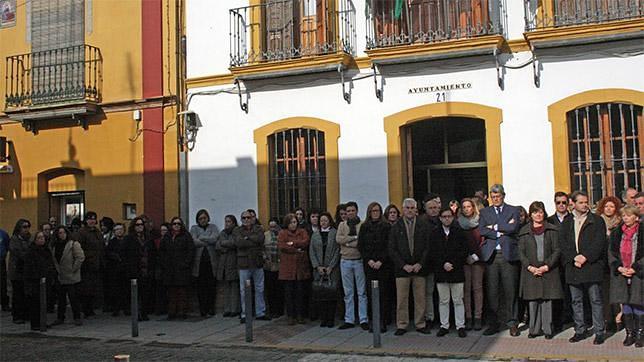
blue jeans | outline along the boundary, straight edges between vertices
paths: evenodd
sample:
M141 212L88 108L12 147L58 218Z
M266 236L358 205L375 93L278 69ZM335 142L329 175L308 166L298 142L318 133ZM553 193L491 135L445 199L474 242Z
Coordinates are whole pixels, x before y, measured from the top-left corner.
M354 292L357 286L359 309L358 307L359 313L360 323L368 323L367 308L366 280L362 260L348 260L342 259L340 265L344 293L345 311L345 315L344 319L346 323L355 323L354 298Z
M261 267L256 269L239 269L239 277L241 301L242 312L240 317L245 318L245 280L252 280L254 285L255 315L257 317L263 317L265 314L264 289L264 271Z
M604 334L604 322L602 296L601 288L599 283L583 283L575 285L570 284L571 300L573 312L573 317L575 325L575 334L582 334L586 332L588 326L585 326L584 319L584 315L583 296L585 291L587 293L591 306L594 334Z

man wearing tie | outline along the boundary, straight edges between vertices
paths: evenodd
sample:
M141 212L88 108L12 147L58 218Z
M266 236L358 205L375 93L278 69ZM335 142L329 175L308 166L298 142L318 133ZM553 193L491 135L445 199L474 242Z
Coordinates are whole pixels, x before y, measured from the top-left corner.
M488 328L484 331L483 335L495 335L499 330L498 312L499 306L499 289L502 288L505 301L507 321L511 336L518 336L518 285L520 272L517 235L520 227L520 214L518 208L504 203L505 194L503 186L495 183L490 189L490 196L492 205L481 210L480 215L479 228L481 235L484 239L481 249L481 259L487 263L487 278L486 289L489 313Z

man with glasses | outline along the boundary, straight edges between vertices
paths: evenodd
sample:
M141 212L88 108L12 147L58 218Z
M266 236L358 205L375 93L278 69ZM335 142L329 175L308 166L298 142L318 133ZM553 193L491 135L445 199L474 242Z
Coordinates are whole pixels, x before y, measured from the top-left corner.
M79 286L79 297L82 311L86 319L87 318L95 315L94 308L95 299L98 292L99 275L103 260L104 243L102 231L98 228L97 213L90 211L85 214L85 224L73 238L79 242L84 253L85 259L81 268L81 282Z
M239 270L239 277L242 312L240 323L246 323L245 286L247 280L251 280L254 286L255 302L255 315L257 320L270 320L265 311L264 290L264 278L263 261L264 235L262 227L256 223L256 219L250 211L246 210L241 215L242 225L234 229L232 236L237 249L237 263ZM250 319L253 312L249 311Z
M561 285L564 286L564 299L557 299L553 301L553 315L554 329L560 332L565 324L572 322L572 312L570 292L569 288L565 285L565 268L559 268L559 270ZM565 219L572 216L568 209L570 202L568 194L561 191L559 191L554 194L554 200L556 212L547 218L547 222L560 228Z
M487 263L486 278L486 287L489 315L488 328L484 331L483 335L494 335L499 331L500 325L498 318L500 299L499 289L503 291L507 320L507 324L510 329L510 336L519 336L518 323L518 291L520 271L517 236L520 226L520 214L518 208L504 203L505 193L502 184L495 184L490 189L490 197L493 204L480 211L479 230L484 239L481 249L481 260Z

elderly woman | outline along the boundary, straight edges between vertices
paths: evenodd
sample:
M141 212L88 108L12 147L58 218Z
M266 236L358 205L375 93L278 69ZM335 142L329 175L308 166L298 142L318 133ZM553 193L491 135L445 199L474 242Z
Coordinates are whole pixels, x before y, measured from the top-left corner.
M560 250L558 238L558 229L553 225L546 222L546 213L544 203L535 200L529 207L529 222L520 230L518 243L521 266L520 295L524 300L528 301L529 313L530 317L528 338L535 338L543 332L546 339L551 339L554 333L552 323L552 300L564 298L558 270L559 266Z
M279 280L283 281L285 291L286 305L289 325L294 325L295 323L304 324L304 303L305 281L311 278L308 254L309 244L309 238L306 229L298 227L298 218L293 214L287 214L284 219L284 228L278 233L278 247L280 254Z
M216 264L215 276L218 281L223 282L224 300L224 317L231 317L238 316L240 312L239 287L239 274L237 266L237 258L234 240L232 235L233 231L238 225L235 215L225 215L224 229L218 235L215 246Z
M610 236L608 252L608 260L611 274L610 285L610 303L617 304L622 304L623 311L622 318L626 331L626 337L622 345L627 346L634 345L640 349L644 344L644 225L639 222L640 218L638 210L635 206L626 206L620 211L623 222L613 230Z
M196 224L191 227L190 231L195 247L195 252L192 267L192 274L194 278L199 304L200 313L202 317L215 315L215 300L216 280L214 276L216 267L215 250L215 246L219 231L216 225L210 223L210 217L208 213L205 209L200 209L196 215Z
M323 277L328 277L331 285L338 285L340 272L339 269L339 247L335 240L336 230L333 226L333 221L332 216L327 212L320 214L319 221L320 226L319 230L314 232L311 238L310 249L309 247L311 263L313 267L313 277L316 282L320 281ZM329 298L321 299L317 300L321 322L320 327L334 327L335 312L337 301L332 297L337 297L337 291ZM314 298L319 297L314 295Z
M481 256L481 237L478 226L479 224L479 210L474 200L470 198L466 198L461 201L461 207L458 214L457 222L461 229L465 231L468 243L468 251L469 255L464 266L465 279L463 296L464 298L466 330L474 329L478 331L482 329L483 293L483 280L485 269L485 263L480 260Z

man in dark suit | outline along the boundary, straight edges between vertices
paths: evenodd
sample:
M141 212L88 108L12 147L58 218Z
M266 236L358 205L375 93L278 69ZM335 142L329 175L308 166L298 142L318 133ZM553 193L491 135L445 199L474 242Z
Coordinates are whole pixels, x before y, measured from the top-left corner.
M565 268L559 268L561 285L564 286L564 299L558 299L553 301L553 319L554 329L557 331L561 331L565 324L572 322L572 312L570 291L568 287L565 283ZM554 200L556 212L547 218L547 222L560 228L565 218L572 216L568 209L569 205L569 197L567 193L559 191L554 194Z
M599 216L591 213L588 203L588 195L582 191L575 191L571 196L574 206L571 217L565 219L560 229L559 238L561 249L561 262L565 270L567 283L570 289L575 327L575 335L568 340L572 343L579 342L586 337L587 327L584 322L583 296L587 294L591 304L593 327L595 335L594 344L602 344L604 340L604 324L601 286L603 280L607 254L606 228L604 220Z
M429 271L428 257L429 247L429 226L417 216L417 203L414 199L408 198L403 201L402 216L390 229L389 250L389 255L393 263L396 282L397 305L396 310L397 328L395 333L396 337L406 333L409 322L409 290L411 285L414 297L414 321L416 329L419 333L428 334L430 330L425 321L425 278Z
M518 285L520 272L517 235L520 227L520 213L517 207L509 205L504 202L505 194L503 186L495 183L490 189L490 196L492 205L480 211L479 230L484 239L481 249L481 259L487 263L486 280L486 289L489 316L488 327L483 334L488 335L496 334L499 330L498 312L499 306L499 289L502 288L505 301L507 321L511 336L518 336Z

